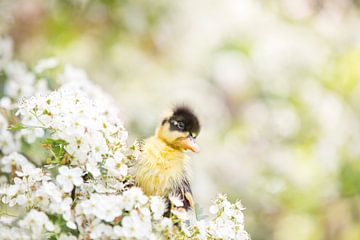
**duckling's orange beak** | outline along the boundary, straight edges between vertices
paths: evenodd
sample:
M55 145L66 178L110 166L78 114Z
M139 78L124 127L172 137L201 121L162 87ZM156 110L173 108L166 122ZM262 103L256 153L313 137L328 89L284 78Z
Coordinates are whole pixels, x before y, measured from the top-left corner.
M191 135L181 140L181 143L183 147L185 150L189 150L193 152L197 153L201 150L200 149L197 143L196 143L194 138Z

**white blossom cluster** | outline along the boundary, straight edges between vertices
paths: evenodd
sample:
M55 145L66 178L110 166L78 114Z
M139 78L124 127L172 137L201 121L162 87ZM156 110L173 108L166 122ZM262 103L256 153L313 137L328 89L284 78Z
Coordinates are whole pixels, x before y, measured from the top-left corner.
M45 129L51 131L51 138L64 140L64 150L71 156L69 160L72 165L79 165L83 170L92 174L95 178L101 175L101 170L97 165L100 164L106 169L120 168L119 174L115 177L121 177L121 172L124 176L127 174L126 167L122 162L124 155L123 155L127 133L124 129L120 120L115 118L112 119L105 114L104 108L98 106L84 93L76 89L71 91L66 84L58 90L50 93L49 95L33 97L22 102L18 114L22 117L22 122L26 129ZM116 175L113 170L110 175Z
M138 188L132 185L131 177L128 173L128 164L131 159L136 157L131 148L126 145L127 133L110 98L95 85L90 82L84 72L67 65L63 71L51 80L58 86L52 90L45 77L47 72L59 64L55 59L42 60L31 72L23 63L12 60L10 39L0 41L1 54L0 67L1 76L5 79L4 93L0 101L0 202L0 239L180 239L250 239L244 228L243 208L240 203L230 204L224 195L218 196L210 210L214 217L201 220L190 221L189 214L182 210L181 201L175 197L170 198L171 211L169 216L165 218L164 213L168 211L166 201L158 196L147 196Z

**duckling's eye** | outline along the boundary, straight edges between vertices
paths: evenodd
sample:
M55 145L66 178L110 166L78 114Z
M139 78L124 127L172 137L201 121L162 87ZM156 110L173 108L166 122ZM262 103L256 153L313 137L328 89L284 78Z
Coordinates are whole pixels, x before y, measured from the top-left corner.
M185 124L184 123L180 121L179 121L174 120L170 121L170 123L173 127L173 129L178 129L176 130L184 131L185 127Z
M178 129L183 130L184 130L185 126L186 125L182 122L177 122L177 125Z

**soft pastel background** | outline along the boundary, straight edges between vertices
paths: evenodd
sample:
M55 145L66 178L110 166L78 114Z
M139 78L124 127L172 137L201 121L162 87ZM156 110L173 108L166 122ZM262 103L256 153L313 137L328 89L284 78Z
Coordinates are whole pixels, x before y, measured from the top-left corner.
M354 0L206 0L167 1L163 0L62 0L37 1L33 0L1 0L0 5L0 34L13 37L16 57L33 66L39 59L55 56L63 62L84 68L92 79L115 98L132 139L151 135L165 110L176 103L188 103L197 111L204 126L198 140L203 152L193 156L193 185L196 201L205 209L217 192L227 193L233 199L241 199L246 208L246 227L253 239L280 240L360 240L360 12L360 1Z

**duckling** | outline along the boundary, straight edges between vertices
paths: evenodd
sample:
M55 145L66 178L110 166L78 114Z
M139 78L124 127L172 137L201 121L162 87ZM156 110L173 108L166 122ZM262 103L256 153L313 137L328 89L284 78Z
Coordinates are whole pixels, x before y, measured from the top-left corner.
M157 128L154 136L147 139L140 146L140 155L134 167L133 172L134 178L137 186L141 187L145 194L162 196L168 200L169 195L174 195L180 198L183 203L183 208L187 210L191 209L194 205L190 183L189 168L189 157L185 151L191 151L196 153L200 150L195 140L200 131L200 124L198 118L191 109L185 106L181 106L173 109L172 113L163 119L159 127Z

